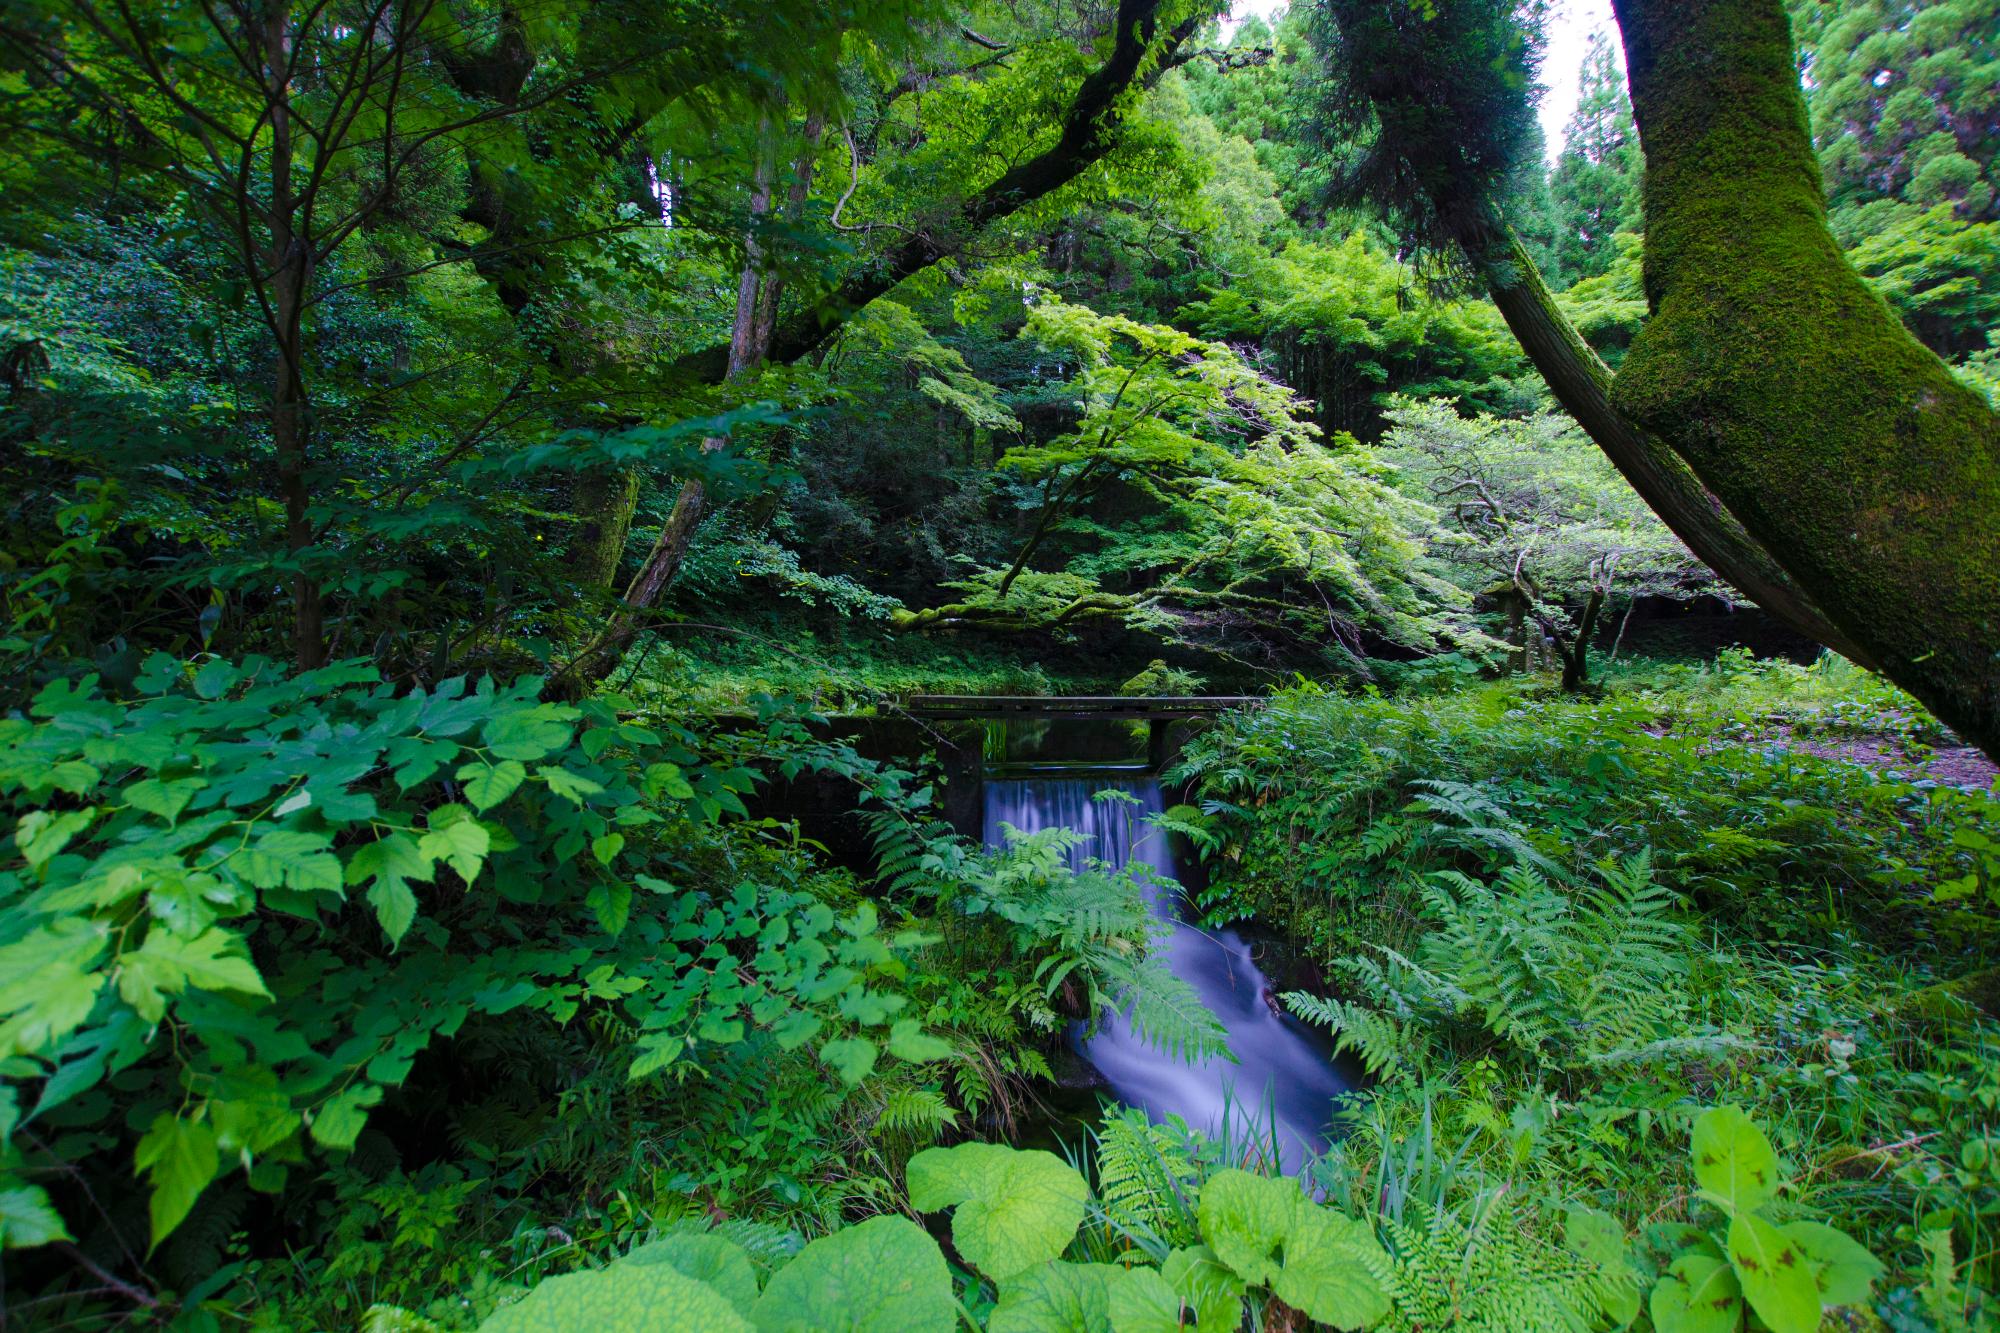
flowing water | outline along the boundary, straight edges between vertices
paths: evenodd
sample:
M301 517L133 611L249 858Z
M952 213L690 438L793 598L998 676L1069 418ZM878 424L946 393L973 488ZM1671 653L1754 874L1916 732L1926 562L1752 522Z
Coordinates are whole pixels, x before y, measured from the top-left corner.
M1191 1127L1215 1136L1228 1118L1235 1141L1276 1145L1285 1171L1296 1172L1307 1157L1324 1149L1332 1098L1355 1085L1334 1067L1325 1048L1296 1019L1284 1013L1242 939L1232 930L1205 931L1181 920L1179 895L1144 877L1155 913L1171 923L1171 933L1158 946L1169 968L1188 982L1225 1027L1233 1063L1219 1056L1191 1065L1141 1040L1122 1013L1107 1014L1095 1034L1078 1049L1103 1075L1118 1098L1157 1119L1177 1114ZM1117 867L1135 862L1168 879L1176 873L1168 837L1146 821L1164 808L1158 781L1147 779L1068 778L989 781L985 788L984 838L990 846L1004 843L1003 823L1026 833L1060 825L1087 835L1070 854L1074 869L1091 857ZM1094 792L1115 787L1139 802L1092 800Z

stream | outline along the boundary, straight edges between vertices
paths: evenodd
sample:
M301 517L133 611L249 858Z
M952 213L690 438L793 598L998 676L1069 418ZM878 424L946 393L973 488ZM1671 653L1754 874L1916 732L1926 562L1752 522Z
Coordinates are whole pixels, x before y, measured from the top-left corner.
M1071 1036L1079 1052L1101 1073L1119 1100L1142 1109L1158 1122L1173 1114L1212 1138L1227 1132L1233 1143L1275 1144L1283 1170L1290 1175L1325 1148L1332 1098L1357 1086L1333 1065L1326 1044L1290 1014L1280 1013L1269 983L1235 930L1202 930L1182 919L1179 893L1141 873L1154 913L1171 923L1171 932L1157 946L1174 973L1187 980L1227 1030L1227 1044L1236 1061L1217 1056L1191 1065L1140 1039L1123 1013L1106 1013L1096 1033L1085 1040L1080 1023ZM1091 857L1119 868L1133 862L1168 880L1177 877L1169 838L1147 821L1164 809L1160 784L1152 778L1069 777L988 781L986 785L983 836L989 846L1004 844L1003 823L1026 833L1060 825L1083 833L1087 839L1069 853L1073 868L1081 870ZM1093 794L1105 788L1121 789L1139 802L1093 800Z

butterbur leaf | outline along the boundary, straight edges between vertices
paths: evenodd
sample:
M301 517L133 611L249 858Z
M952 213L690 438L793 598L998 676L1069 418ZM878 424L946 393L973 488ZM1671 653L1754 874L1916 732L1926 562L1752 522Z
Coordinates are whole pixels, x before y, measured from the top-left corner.
M480 1333L608 1333L644 1329L651 1333L753 1333L753 1328L720 1292L668 1263L636 1263L622 1261L600 1270L545 1279L520 1302L498 1309L479 1326Z
M698 1233L675 1234L632 1250L622 1262L626 1264L665 1263L686 1276L709 1285L726 1298L739 1314L748 1316L759 1295L756 1273L744 1248L722 1236Z
M136 1167L145 1172L152 1187L149 1203L154 1248L181 1223L207 1184L214 1179L220 1164L215 1132L209 1125L162 1113L138 1143L135 1154Z
M1250 1284L1271 1285L1281 1269L1280 1252L1308 1204L1295 1180L1266 1178L1233 1168L1217 1172L1201 1189L1198 1212L1202 1237L1222 1263Z
M1049 1152L970 1142L950 1148L931 1148L917 1154L908 1163L906 1179L911 1205L923 1212L957 1204L952 1223L953 1242L960 1254L983 1273L1000 1281L1055 1258L1068 1246L1083 1218L1089 1189L1080 1174Z
M1696 1178L1703 1189L1735 1214L1755 1209L1775 1196L1780 1180L1778 1160L1765 1135L1739 1107L1723 1106L1706 1110L1697 1118L1692 1133L1691 1150Z
M42 1188L36 1185L18 1182L0 1186L0 1249L21 1249L73 1238Z
M1728 1262L1705 1254L1684 1254L1675 1259L1668 1272L1654 1284L1648 1308L1657 1333L1739 1333L1744 1311L1741 1288Z
M477 761L467 763L457 770L456 776L462 785L462 793L474 809L482 813L501 803L518 789L526 777L526 768L519 760L508 759L492 765Z
M1048 1261L1000 1284L998 1301L988 1325L988 1333L1111 1333L1111 1297L1113 1289L1127 1278L1126 1270L1110 1264L1082 1264Z
M958 1319L945 1257L934 1240L906 1217L879 1216L814 1241L772 1277L751 1312L758 1333L952 1333Z
M1241 1323L1244 1283L1222 1264L1208 1246L1193 1246L1170 1251L1159 1271L1180 1298L1185 1309L1195 1313L1198 1333L1234 1333Z
M1725 1245L1747 1302L1773 1333L1814 1333L1819 1328L1822 1310L1819 1290L1812 1267L1798 1242L1787 1237L1778 1227L1756 1214L1741 1211L1731 1220Z
M1368 1328L1389 1313L1390 1300L1374 1270L1386 1268L1387 1259L1368 1224L1307 1203L1300 1212L1284 1248L1284 1259L1271 1288L1282 1301L1317 1321L1344 1330Z
M1795 1221L1781 1228L1784 1235L1802 1250L1813 1270L1823 1306L1862 1306L1867 1300L1872 1286L1885 1272L1885 1266L1859 1242L1833 1227L1814 1221Z
M1112 1333L1183 1333L1187 1326L1186 1315L1192 1311L1180 1295L1160 1273L1146 1268L1134 1268L1109 1285L1108 1322Z

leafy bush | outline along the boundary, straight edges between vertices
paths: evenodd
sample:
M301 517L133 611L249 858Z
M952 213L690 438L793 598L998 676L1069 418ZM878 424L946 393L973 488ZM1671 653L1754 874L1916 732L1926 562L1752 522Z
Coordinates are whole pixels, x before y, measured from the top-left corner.
M357 663L287 677L260 659L190 668L156 655L129 700L106 697L93 678L44 688L26 718L0 721L0 788L13 820L0 882L6 917L0 963L11 1247L64 1238L80 1227L88 1197L63 1185L130 1160L146 1177L154 1245L170 1236L218 1176L239 1172L253 1191L281 1192L295 1167L350 1160L374 1116L398 1109L395 1096L441 1040L468 1055L533 1034L603 1030L620 1050L605 1094L726 1069L734 1049L808 1053L845 1085L858 1085L885 1057L924 1062L951 1053L908 1016L899 979L918 937L886 932L867 902L842 911L721 822L742 813L760 752L783 748L787 766L840 769L893 795L895 779L866 770L849 752L808 742L797 719L773 705L762 730L717 743L668 721L623 718L609 699L572 706L541 702L537 678L398 691ZM530 1130L527 1170L561 1149ZM462 1125L492 1155L510 1136Z

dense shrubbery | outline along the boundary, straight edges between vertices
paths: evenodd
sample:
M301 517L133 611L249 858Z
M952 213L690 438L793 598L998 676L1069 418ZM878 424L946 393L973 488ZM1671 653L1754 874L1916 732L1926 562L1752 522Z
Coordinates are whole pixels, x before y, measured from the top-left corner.
M1935 738L1931 723L1867 677L1831 662L1809 669L1725 659L1717 668L1631 672L1595 702L1568 701L1516 682L1399 701L1294 692L1206 737L1187 764L1200 781L1201 808L1172 812L1211 848L1212 886L1202 902L1213 920L1250 915L1299 933L1325 984L1285 998L1379 1070L1380 1082L1347 1111L1349 1134L1314 1171L1335 1197L1372 1209L1387 1177L1414 1172L1438 1206L1464 1222L1492 1204L1522 1245L1556 1245L1565 1206L1582 1203L1618 1216L1623 1229L1684 1215L1671 1164L1701 1106L1738 1101L1769 1130L1794 1184L1778 1205L1784 1218L1823 1218L1859 1238L1891 1266L1882 1313L1906 1327L1972 1328L1991 1317L2000 1242L1990 1162L2000 1121L2000 1027L1993 1022L1994 798L1810 754L1772 740L1778 727L1835 737L1867 717L1904 717L1906 734Z

